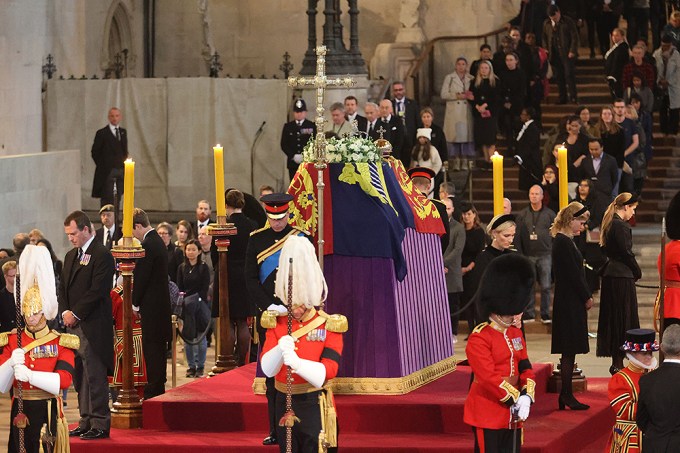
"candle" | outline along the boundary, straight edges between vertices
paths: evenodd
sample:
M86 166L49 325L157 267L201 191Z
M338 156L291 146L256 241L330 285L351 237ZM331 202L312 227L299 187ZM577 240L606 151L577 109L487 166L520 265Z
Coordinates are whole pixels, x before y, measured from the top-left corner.
M567 149L563 146L558 147L558 158L559 188L559 208L562 209L567 206L569 202L568 195L568 190Z
M496 152L491 157L493 165L493 209L494 217L503 213L503 200L504 196L503 189L503 157Z
M213 147L214 155L215 188L216 192L216 203L217 217L226 217L224 178L223 148L218 144Z
M122 231L124 237L131 238L133 229L134 201L134 163L130 158L124 161L125 168L124 181L124 193L123 216L123 227Z

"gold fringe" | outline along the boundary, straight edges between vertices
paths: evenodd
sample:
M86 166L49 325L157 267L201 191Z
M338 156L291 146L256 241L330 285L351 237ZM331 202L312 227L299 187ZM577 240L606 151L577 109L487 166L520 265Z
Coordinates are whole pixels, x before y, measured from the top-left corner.
M327 389L325 397L325 431L326 443L331 447L337 447L337 414L334 405L333 393L331 389Z
M59 335L59 345L74 350L78 350L80 345L80 340L78 336L71 334L65 334L63 333Z
M277 323L277 312L268 310L262 312L261 316L260 321L261 326L266 329L272 329L276 327Z
M60 395L57 399L58 405L58 413L55 448L53 453L70 453L69 432L68 424L63 408L63 401Z
M406 376L398 378L350 378L346 377L334 378L332 381L332 389L335 394L350 394L399 395L409 393L454 371L457 365L456 357L452 356ZM265 394L266 390L265 382L265 378L259 377L254 379L252 388L255 394Z

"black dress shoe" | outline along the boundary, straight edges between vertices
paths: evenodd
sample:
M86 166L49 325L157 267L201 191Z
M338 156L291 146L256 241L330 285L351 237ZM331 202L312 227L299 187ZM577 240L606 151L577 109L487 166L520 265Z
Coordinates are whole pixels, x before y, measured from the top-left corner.
M81 439L86 440L90 440L108 438L109 436L109 432L105 430L93 428L88 431L80 436Z
M277 445L278 443L277 439L275 435L268 435L262 442L262 444L266 446L271 445Z
M89 431L91 429L87 428L83 428L79 426L74 429L69 431L69 435L70 437L74 437L79 436Z

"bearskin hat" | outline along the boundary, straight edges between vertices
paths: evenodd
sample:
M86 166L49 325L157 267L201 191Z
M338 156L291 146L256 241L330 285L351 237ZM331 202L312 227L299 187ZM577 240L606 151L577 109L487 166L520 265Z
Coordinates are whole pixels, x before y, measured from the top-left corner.
M509 253L493 259L487 267L483 275L476 295L478 308L483 321L492 313L500 315L516 315L522 313L530 300L530 294L533 289L535 281L534 267L528 259L518 253Z

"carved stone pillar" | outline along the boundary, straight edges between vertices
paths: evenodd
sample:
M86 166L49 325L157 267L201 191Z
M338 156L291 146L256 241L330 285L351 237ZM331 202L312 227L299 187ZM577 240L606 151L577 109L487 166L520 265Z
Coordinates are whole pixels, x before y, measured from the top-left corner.
M315 51L317 38L316 35L316 20L318 0L308 0L308 7L307 11L308 19L308 48L303 59L302 68L300 72L301 75L310 75L315 73L316 57Z

